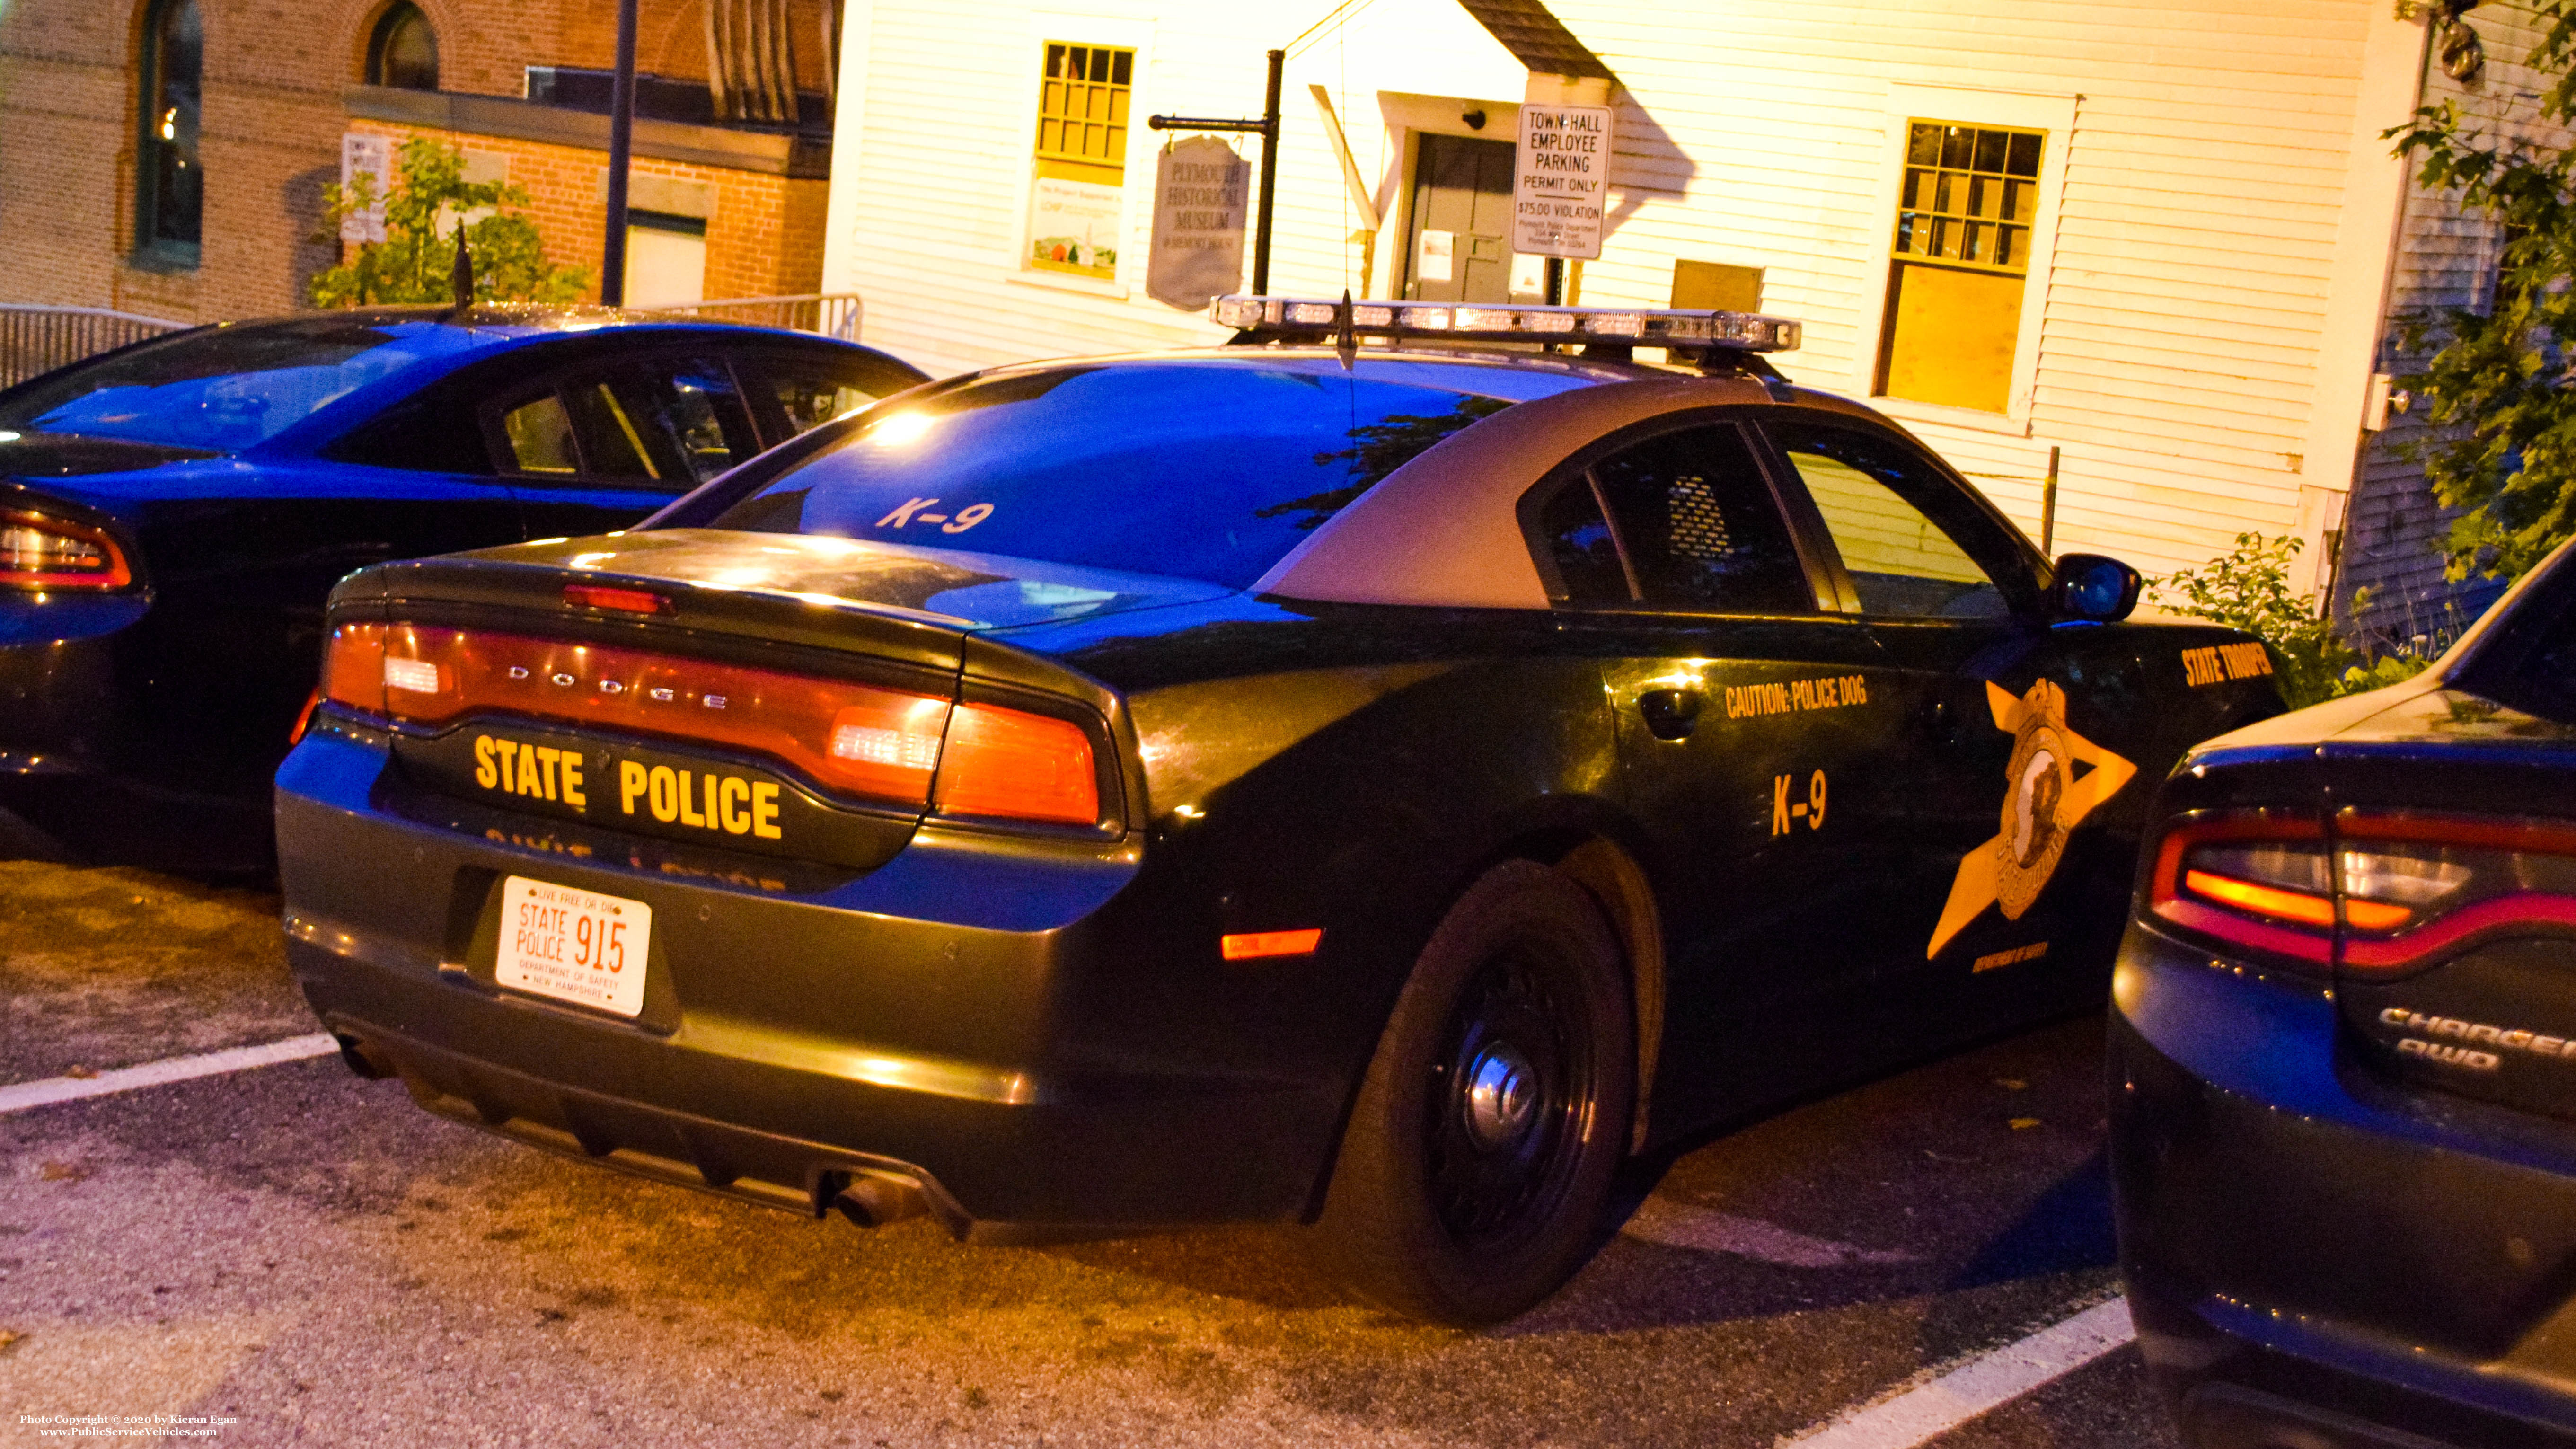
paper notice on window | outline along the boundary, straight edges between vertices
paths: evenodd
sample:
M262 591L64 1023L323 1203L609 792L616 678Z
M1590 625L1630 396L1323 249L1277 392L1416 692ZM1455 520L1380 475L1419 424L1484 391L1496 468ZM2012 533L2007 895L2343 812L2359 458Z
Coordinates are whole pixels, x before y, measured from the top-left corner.
M1448 283L1454 280L1455 233L1447 230L1425 229L1419 233L1418 254L1415 271L1416 281Z
M380 243L386 240L386 201L393 175L391 138L349 131L342 136L339 183L345 196L353 192L355 178L365 174L371 187L372 204L368 208L345 215L340 224L339 237L346 243Z
M1123 209L1123 186L1039 176L1032 183L1029 266L1035 268L1103 280L1116 280L1118 233Z

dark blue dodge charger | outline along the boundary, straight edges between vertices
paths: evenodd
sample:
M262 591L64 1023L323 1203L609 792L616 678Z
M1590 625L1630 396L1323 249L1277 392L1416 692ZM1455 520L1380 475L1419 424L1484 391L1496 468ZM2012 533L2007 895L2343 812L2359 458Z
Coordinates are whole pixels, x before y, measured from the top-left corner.
M2196 1449L2576 1445L2576 553L2563 548L2418 681L2282 717L2211 741L2188 756L2155 801L2133 923L2117 964L2110 1063L2115 1178L2123 1255L2141 1344Z
M479 308L363 310L197 329L76 364L0 393L0 848L74 849L183 866L255 865L269 852L268 782L315 679L324 598L334 579L371 562L618 527L803 429L922 380L919 371L857 345L771 329L648 320L598 309Z

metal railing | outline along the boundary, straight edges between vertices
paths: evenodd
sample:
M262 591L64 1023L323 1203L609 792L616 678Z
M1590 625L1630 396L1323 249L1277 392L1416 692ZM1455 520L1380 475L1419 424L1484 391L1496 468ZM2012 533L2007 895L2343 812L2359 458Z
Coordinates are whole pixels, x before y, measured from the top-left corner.
M195 325L98 308L32 304L0 304L0 386L8 386L108 350Z
M710 300L691 304L634 309L659 315L777 327L823 334L847 341L858 341L863 312L862 299L855 293L823 293L767 297Z

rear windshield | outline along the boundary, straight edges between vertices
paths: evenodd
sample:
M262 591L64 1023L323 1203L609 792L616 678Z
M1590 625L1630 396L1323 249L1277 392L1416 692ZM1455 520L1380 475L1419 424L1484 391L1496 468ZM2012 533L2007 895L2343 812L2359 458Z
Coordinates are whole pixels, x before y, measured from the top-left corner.
M483 345L473 332L428 321L364 323L345 318L319 318L194 332L69 368L0 399L0 429L121 439L225 452L254 446L355 389L420 363Z
M2576 723L2576 579L2561 567L2548 592L2528 596L2500 634L2476 651L2459 680L2464 686L2524 712L2563 723Z
M1314 529L1397 467L1458 429L1510 405L1504 399L1387 377L1399 369L1316 370L1225 361L1085 364L981 379L872 417L840 445L802 462L700 524L714 528L833 535L1197 579L1239 588L1251 584ZM1550 377L1544 391L1579 384Z

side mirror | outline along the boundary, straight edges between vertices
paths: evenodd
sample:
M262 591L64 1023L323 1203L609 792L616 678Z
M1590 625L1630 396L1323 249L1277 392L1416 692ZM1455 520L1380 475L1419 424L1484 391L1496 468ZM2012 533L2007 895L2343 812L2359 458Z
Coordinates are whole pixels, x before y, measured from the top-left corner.
M2061 619L2107 624L2126 618L2136 607L2144 580L2136 569L2116 559L2092 554L2070 554L2060 557L2054 565L2051 598L2052 612Z

